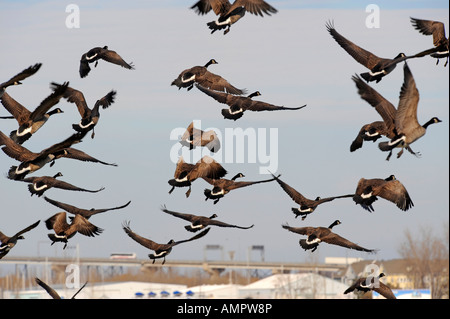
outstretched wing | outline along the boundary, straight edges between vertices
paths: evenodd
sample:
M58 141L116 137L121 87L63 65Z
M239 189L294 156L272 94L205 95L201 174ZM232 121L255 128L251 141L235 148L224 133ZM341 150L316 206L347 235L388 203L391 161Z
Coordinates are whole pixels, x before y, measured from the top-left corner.
M196 240L205 236L210 230L210 228L207 228L200 233L188 239L174 242L172 245L173 246L183 243L191 241Z
M332 232L329 233L329 234L325 236L320 238L320 240L329 244L336 245L343 247L360 251L368 252L372 253L376 251L377 250L369 249L365 248L354 243L344 238L339 235Z
M23 234L33 229L39 225L40 221L39 219L38 221L27 227L15 234L13 237L18 237Z
M172 211L168 210L164 205L162 208L161 206L161 210L166 213L179 218L183 219L187 221L191 221L196 217L197 217L196 215L183 213Z
M130 222L128 221L129 222L124 222L122 226L127 235L135 241L145 247L151 250L156 250L160 245L149 239L143 237L133 232L129 226Z
M61 299L61 298L57 292L52 288L44 282L40 280L40 279L36 277L35 279L36 283L42 287L42 288L46 290L49 295L54 299Z

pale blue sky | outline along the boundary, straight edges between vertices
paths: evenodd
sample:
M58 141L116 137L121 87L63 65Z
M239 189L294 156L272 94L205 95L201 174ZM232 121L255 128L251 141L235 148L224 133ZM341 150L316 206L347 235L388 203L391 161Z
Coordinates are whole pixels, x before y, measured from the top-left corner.
M160 212L162 203L172 210L203 215L217 214L221 220L241 225L256 224L252 230L214 228L204 239L176 247L167 259L203 259L206 244L222 244L225 252L234 251L236 260L246 260L250 245L265 245L265 260L274 261L301 262L339 256L386 259L399 258L397 250L406 229L417 231L421 226L432 227L438 235L448 223L448 166L449 162L448 143L448 69L428 57L408 62L420 92L419 121L423 123L433 116L438 116L443 122L430 128L426 135L412 146L423 155L419 160L406 152L402 158L385 162L386 154L379 151L376 144L369 143L353 154L348 148L362 125L381 118L358 94L350 76L366 71L328 35L324 24L332 18L337 30L352 41L380 56L393 58L400 52L411 54L432 47L432 38L419 34L411 25L409 17L445 21L448 35L448 3L443 1L395 1L380 1L380 28L365 28L366 6L372 2L350 1L328 1L317 7L312 2L270 1L280 12L270 17L259 18L248 14L224 37L220 31L211 35L205 23L216 18L211 14L199 17L189 8L195 1L132 1L124 8L121 2L78 1L81 28L66 29L66 4L59 2L2 2L0 17L2 52L2 81L36 62L44 63L41 70L22 85L8 90L11 96L28 107L36 107L50 92L48 83L70 81L70 86L83 91L90 105L112 89L118 90L116 101L108 110L102 110L94 139L87 138L77 147L101 160L118 163L118 168L61 159L51 168L47 166L33 175L52 175L61 170L62 179L85 188L107 187L104 191L96 194L51 190L45 194L50 198L85 208L106 208L133 201L126 209L92 217L91 222L106 230L99 236L91 239L77 234L69 245L79 244L81 256L107 256L113 252L136 252L139 258L147 258L148 251L127 237L120 226L124 220L130 220L133 231L159 242L182 239L192 236L183 227L186 223ZM202 179L193 183L191 198L185 199L185 189L177 189L170 195L167 181L172 178L175 166L170 159L170 150L177 143L169 138L173 129L187 127L192 120L201 120L202 128L215 128L224 134L226 129L278 129L278 171L283 180L310 198L353 193L359 178L384 178L393 173L406 185L415 205L409 212L401 212L396 206L381 199L374 204L375 212L371 214L346 199L324 204L304 221L295 218L290 209L297 206L276 183L263 184L231 192L216 205L204 200L203 189L209 186ZM225 120L220 113L222 106L197 90L178 90L169 84L185 68L206 63L212 57L220 63L210 67L210 71L222 75L236 86L263 93L258 99L275 104L293 106L308 105L303 110L289 112L247 113L237 122ZM9 235L39 219L43 222L10 253L17 256L56 255L73 254L73 250L62 251L62 245L50 245L43 221L60 210L40 198L30 197L25 183L10 181L5 178L0 181L3 220L0 231ZM303 251L298 244L300 237L281 228L285 221L292 226L327 226L338 218L343 223L334 229L337 233L366 247L381 249L377 255L370 255L324 244L313 254ZM53 118L24 146L36 151L55 143L72 133L71 125L79 120L75 105L62 101L58 104L66 112ZM78 65L81 55L92 47L105 45L118 52L125 60L134 62L137 70L131 71L101 61L86 79L78 78ZM403 78L402 65L378 84L370 84L396 106ZM245 173L247 180L266 179L267 175L259 175L259 163L224 163L230 177L239 172ZM17 162L1 152L0 159L3 175ZM14 121L1 121L1 130L8 133L17 126Z

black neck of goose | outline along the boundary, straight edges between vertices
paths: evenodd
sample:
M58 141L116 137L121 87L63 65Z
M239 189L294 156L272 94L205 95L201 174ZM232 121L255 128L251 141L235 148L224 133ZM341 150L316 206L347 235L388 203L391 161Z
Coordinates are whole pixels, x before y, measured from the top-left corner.
M47 113L49 115L54 115L52 114L60 113L60 109L57 108L57 109L52 110Z
M236 180L236 179L241 177L241 174L237 174L230 180L234 180L232 181Z
M248 96L248 98L252 98L258 95L258 93L256 92L252 93Z
M339 222L337 221L334 222L327 228L331 229L335 226L339 224Z
M428 126L432 124L435 124L436 122L435 118L433 118L431 119L421 126L426 129L427 129Z
M204 66L206 69L209 65L213 64L213 60L211 60L207 62Z

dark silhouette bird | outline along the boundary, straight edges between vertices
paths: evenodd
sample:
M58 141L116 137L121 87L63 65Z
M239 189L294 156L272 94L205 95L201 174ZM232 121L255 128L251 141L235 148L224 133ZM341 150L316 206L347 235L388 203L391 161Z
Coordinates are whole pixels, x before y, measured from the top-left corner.
M21 85L22 83L21 81L33 75L39 70L42 65L42 63L37 63L25 69L11 78L7 81L0 84L0 98L3 95L7 87L15 85Z
M35 277L35 280L37 284L47 291L48 294L54 299L62 299L60 295L51 287L37 277ZM88 282L85 282L85 284L79 288L77 292L71 297L71 299L75 299L76 295L85 287Z
M104 190L104 186L97 190L90 190L76 186L67 182L56 179L59 177L63 176L61 172L59 172L53 176L27 177L19 181L22 181L28 183L28 189L31 194L31 196L36 195L39 197L43 195L43 193L52 188L56 188L65 190L86 192L95 193Z
M200 129L194 128L194 122L191 122L185 132L181 137L180 144L187 147L191 150L197 147L207 147L210 151L215 153L219 151L221 144L219 139L215 131L213 130L204 131Z
M370 179L361 178L358 183L353 199L355 203L361 205L366 210L370 212L374 211L372 204L380 197L395 204L400 210L406 211L414 206L410 196L405 187L400 181L398 181L394 175L391 175L385 179L378 178Z
M446 58L446 63L445 61L444 68L448 64L449 56L449 39L446 37L444 23L440 22L441 21L426 20L414 18L411 17L411 22L415 29L419 31L422 34L427 35L432 35L434 48L426 50L415 55L415 56L420 57L428 55L436 59L436 66L439 62L439 59Z
M288 225L282 225L282 228L286 229L289 231L302 235L306 235L308 239L301 239L299 242L300 246L305 250L313 250L310 252L314 252L318 247L321 242L324 242L333 245L337 245L345 248L372 253L377 251L373 249L368 249L360 246L348 240L333 232L332 233L332 228L337 225L341 224L340 220L336 220L328 227L291 227Z
M234 225L214 219L218 217L216 214L213 214L209 217L177 212L168 210L164 205L161 209L164 212L171 215L182 219L191 222L191 224L186 226L185 225L185 229L191 232L196 232L209 226L227 227L231 228L248 229L253 227L254 225L247 227L240 226Z
M18 240L22 240L25 239L23 235L24 233L28 232L36 227L37 227L40 222L40 220L18 232L14 235L10 237L5 235L0 230L0 259L1 259L6 255L14 248L18 241Z
M379 280L386 275L383 273L381 273L377 276L371 276L358 278L349 288L345 290L344 294L347 294L351 292L358 291L365 293L371 291L376 291L387 299L397 299L391 289L386 285Z
M154 254L149 254L148 257L153 260L153 264L159 258L163 258L162 264L164 264L166 260L166 256L170 254L174 246L187 242L199 239L205 236L209 232L210 228L206 229L194 236L190 238L185 240L175 241L172 239L166 244L159 244L155 242L150 239L145 238L133 232L129 226L130 222L123 222L123 228L127 235L135 241L141 245L155 252Z
M32 152L26 148L16 143L2 132L0 130L0 145L4 145L1 150L8 156L21 162L18 166L12 166L8 172L8 178L14 180L23 179L28 174L37 171L47 164L53 161L58 157L62 156L71 145L81 142L85 134L79 133L73 134L64 140L45 149L38 153Z
M89 73L91 69L89 65L90 64L95 62L94 66L97 67L99 59L101 59L114 64L119 65L127 69L133 70L134 68L133 63L127 63L118 53L114 51L109 49L107 45L103 47L96 47L91 49L86 53L81 56L79 69L79 73L81 78L85 78Z
M104 96L98 100L96 102L93 108L89 108L85 99L84 95L81 91L74 89L68 86L63 96L67 101L71 103L75 103L80 114L81 118L80 122L72 125L73 129L79 132L84 132L86 133L92 130L91 136L93 139L95 134L94 129L98 123L100 116L99 108L105 109L114 103L115 96L117 92L112 90ZM52 82L51 85L52 89L56 92L62 85Z
M295 214L295 218L301 216L303 221L309 214L314 212L319 205L328 202L332 201L339 198L347 198L351 197L351 198L355 195L353 194L344 195L328 197L325 198L317 197L313 200L305 197L295 189L274 175L272 175L281 187L289 196L295 202L300 206L297 208L292 208L292 212Z
M279 106L260 101L251 100L253 97L261 95L259 91L253 93L246 97L242 96L237 96L235 95L208 89L200 85L196 85L198 89L214 99L218 102L230 106L226 109L222 109L221 112L225 119L236 120L242 117L245 111L252 111L256 112L267 111L294 110L302 109L305 105L298 107L289 107Z
M44 199L48 202L55 206L60 208L72 214L77 215L81 215L85 218L88 219L92 216L101 213L113 210L117 210L122 209L128 206L131 202L132 201L130 201L123 205L111 208L107 208L97 209L93 208L89 209L84 209L76 207L75 206L60 202L49 198L44 196Z
M277 12L275 8L263 0L235 0L232 5L228 0L200 0L190 7L195 10L197 14L202 15L206 14L212 10L218 17L218 19L207 24L212 33L218 30L225 29L224 35L230 31L231 25L235 23L244 16L246 12L263 17L264 14L269 16Z
M178 89L185 88L189 91L193 88L194 83L197 83L205 87L218 91L227 92L231 94L240 95L245 93L245 90L236 88L236 87L230 84L227 80L220 76L211 72L207 68L212 64L219 64L215 59L211 59L203 66L195 66L191 68L183 70L176 79L172 81L171 85L177 86Z
M201 177L206 181L214 187L211 189L204 189L204 195L206 196L205 200L211 199L215 205L218 201L232 190L253 185L257 184L262 183L270 182L275 180L275 178L257 181L236 181L237 177L238 178L246 177L241 173L237 173L231 180L222 178L218 179L211 178L205 177Z
M203 157L195 164L186 163L181 155L175 168L174 178L169 180L168 182L172 187L168 194L171 194L176 187L190 187L186 193L186 197L189 197L191 190L191 185L196 179L201 177L220 178L226 175L227 171L217 162L212 158L208 156Z
M58 104L68 86L69 82L66 82L46 98L32 111L30 111L25 107L14 99L6 92L2 96L0 100L5 108L16 120L19 126L18 128L10 133L10 138L18 144L22 144L26 141L43 126L52 115L62 113L64 112L60 108L50 109L57 104Z
M55 214L46 220L45 224L48 230L54 230L54 234L48 234L49 239L52 241L51 246L56 242L64 242L63 249L67 248L68 240L74 236L78 233L88 237L94 237L102 233L103 229L100 228L91 223L84 217L80 214L76 214L71 220L70 225L67 221L66 212L61 212Z
M380 150L390 152L386 160L389 160L393 149L397 147L401 149L397 155L397 159L402 155L405 148L414 155L420 156L420 153L416 153L411 150L410 145L425 135L426 132L429 125L442 122L439 118L434 117L421 126L418 121L418 116L417 112L419 99L419 93L413 76L407 64L405 62L404 69L404 81L400 93L400 101L394 118L396 136L394 136L389 142L380 142L378 145Z
M336 31L332 22L327 22L326 27L330 34L339 45L351 56L358 62L370 70L369 72L361 73L361 77L368 82L376 81L376 83L380 82L382 78L392 72L395 68L397 64L411 57L406 56L404 53L399 53L394 59L385 58L381 58L357 45L344 37Z

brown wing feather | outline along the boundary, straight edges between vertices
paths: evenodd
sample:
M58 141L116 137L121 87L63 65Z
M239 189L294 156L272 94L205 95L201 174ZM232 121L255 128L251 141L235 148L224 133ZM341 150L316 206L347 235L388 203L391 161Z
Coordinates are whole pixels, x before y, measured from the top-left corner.
M355 250L368 252L372 252L375 250L365 248L356 244L341 236L335 233L331 232L330 232L325 236L321 236L320 239L324 242L331 244L336 245Z
M138 243L147 248L151 250L155 250L161 248L161 246L165 246L166 245L161 245L149 239L143 237L133 232L129 226L130 222L124 222L123 227L124 231L126 232L128 236Z
M358 62L369 69L375 67L380 60L380 58L372 53L360 47L354 43L344 37L336 31L332 23L327 23L326 27L329 33L342 48Z

